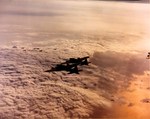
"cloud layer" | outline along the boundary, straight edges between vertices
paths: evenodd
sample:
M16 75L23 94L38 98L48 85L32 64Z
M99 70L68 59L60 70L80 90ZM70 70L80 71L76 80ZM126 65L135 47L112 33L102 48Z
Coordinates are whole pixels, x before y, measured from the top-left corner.
M137 54L124 53L111 51L106 51L108 52L96 52L94 53L92 58L91 59L92 63L93 63L98 66L104 68L108 68L118 72L127 76L133 76L134 74L136 75L140 75L144 73L144 71L148 70L148 60L146 60L146 56L145 55L141 53Z

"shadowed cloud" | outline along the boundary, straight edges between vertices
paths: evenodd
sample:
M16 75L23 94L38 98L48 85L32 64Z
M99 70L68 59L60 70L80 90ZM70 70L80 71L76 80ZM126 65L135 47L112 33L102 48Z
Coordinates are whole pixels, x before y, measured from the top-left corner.
M123 53L119 52L108 51L106 52L96 52L94 53L92 59L91 57L91 62L96 65L103 68L108 68L114 70L112 71L116 71L127 76L133 76L134 74L137 75L141 75L145 72L144 71L148 70L148 63L146 59L146 56L145 55L140 53L138 54Z

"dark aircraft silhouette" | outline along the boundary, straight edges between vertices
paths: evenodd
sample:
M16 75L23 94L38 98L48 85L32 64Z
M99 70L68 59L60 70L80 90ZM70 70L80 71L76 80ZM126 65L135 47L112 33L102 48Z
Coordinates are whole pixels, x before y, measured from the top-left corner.
M54 67L53 66L50 70L44 71L46 72L61 71L66 71L70 73L70 74L73 73L79 74L79 71L82 71L78 69L79 64L80 66L83 65L87 65L91 62L88 62L88 60L89 56L86 57L80 58L70 58L70 59L65 61L65 62L58 64Z
M150 59L150 52L148 52L147 59Z
M70 58L69 60L65 60L67 61L63 63L74 63L78 65L88 65L89 63L87 59L90 57L88 55L87 57L79 58Z

